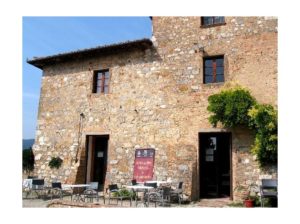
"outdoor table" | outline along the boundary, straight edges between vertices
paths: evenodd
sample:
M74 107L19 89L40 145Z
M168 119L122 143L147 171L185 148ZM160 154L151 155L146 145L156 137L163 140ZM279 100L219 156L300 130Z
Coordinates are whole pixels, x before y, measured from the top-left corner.
M62 185L62 187L63 189L70 188L72 189L72 199L74 195L74 198L73 201L79 201L77 202L83 201L84 203L84 198L81 197L83 196L79 193L79 189L82 188L88 187L91 185L89 184L66 184ZM75 194L73 193L76 191L78 191ZM75 190L76 188L77 190Z
M154 189L154 188L150 186L138 185L128 185L124 187L127 187L125 188L131 189L135 192L138 192L140 190L145 193L147 191L148 193L150 189ZM147 206L147 203L145 203L144 198L143 196L142 201L142 203ZM137 196L136 198L136 207L137 205ZM148 199L148 205L149 203L149 197Z
M158 187L163 184L169 184L172 182L168 181L161 181L153 180L151 181L145 181L145 183L157 183L157 187Z

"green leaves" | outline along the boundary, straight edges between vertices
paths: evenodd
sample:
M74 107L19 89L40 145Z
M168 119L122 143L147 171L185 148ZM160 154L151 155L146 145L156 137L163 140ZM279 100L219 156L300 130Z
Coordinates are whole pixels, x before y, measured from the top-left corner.
M33 171L34 167L34 155L31 148L29 149L27 149L23 150L23 171Z
M56 169L60 168L61 165L63 161L60 157L52 157L49 163L50 164L48 164L51 169L56 168Z
M235 88L224 90L217 94L212 95L208 98L209 106L206 108L212 113L208 121L215 127L220 123L227 128L229 128L241 125L247 126L255 131L256 133L254 144L251 151L256 156L260 166L277 163L277 146L278 142L277 131L277 110L271 105L261 104L263 105L258 104L255 99L251 95L249 91L240 87L235 87Z
M271 105L263 104L261 105L257 105L250 109L248 113L250 117L250 122L252 126L256 133L255 141L251 151L253 154L257 155L257 159L262 167L266 165L277 163L277 147L278 143L277 122L277 110Z
M215 127L217 126L218 122L222 123L227 128L233 127L239 125L249 125L249 120L248 111L252 106L256 104L255 99L251 96L249 91L239 87L234 89L224 90L218 94L212 95L208 98L209 105L207 109L213 113L209 118L210 123Z

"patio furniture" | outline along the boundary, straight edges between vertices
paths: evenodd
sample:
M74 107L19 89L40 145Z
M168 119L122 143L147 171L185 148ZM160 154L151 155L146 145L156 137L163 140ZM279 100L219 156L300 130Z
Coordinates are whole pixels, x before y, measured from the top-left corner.
M24 198L28 198L29 193L30 194L32 186L32 179L24 179L23 181L22 188L22 192L25 192L26 193L26 197Z
M51 201L53 198L53 196L57 196L61 199L63 199L63 196L70 196L71 198L71 202L72 200L72 192L64 189L62 189L62 185L61 182L52 182L51 185Z
M157 182L146 182L145 181L144 186L148 186L152 187L156 189L158 185L157 186Z
M262 179L262 183L260 187L260 195L261 207L264 207L264 198L273 198L277 200L278 195L277 188L278 183L276 179Z
M130 207L132 204L132 196L124 195L122 195L121 191L123 190L117 187L119 186L116 184L111 184L111 186L110 184L106 190L107 191L108 191L109 200L109 204L110 204L110 200L112 199L116 199L117 201L117 205L118 203L118 201L121 200L121 207L123 203L124 198L125 199L130 199Z
M170 199L171 197L171 187L167 187L165 186L163 187L157 189L159 190L155 191L149 192L145 194L145 200L148 204L147 203L147 207L149 206L151 202L154 203L155 203L155 207L157 207L157 204L164 206L168 205L169 207L171 203Z
M84 202L85 200L84 196L85 195L81 194L80 189L85 188L91 186L88 184L64 184L63 186L62 184L62 189L64 190L68 189L72 189L72 195L71 200L80 202L80 201Z
M134 179L130 182L132 182L132 185L137 185L137 183L136 179Z
M129 186L124 186L129 189L130 189L134 192L136 196L135 198L136 206L138 205L138 194L139 192L143 193L141 197L142 206L143 205L147 206L148 205L146 201L145 200L145 194L149 192L151 190L155 188L151 186L139 185L127 185Z
M43 195L44 197L44 179L32 179L32 185L31 192L35 192L36 193L38 198Z
M180 205L183 197L183 182L179 182L178 187L176 189L172 189L170 193L171 198L174 197L176 197L177 200Z
M104 203L105 205L105 196L103 191L101 196L101 192L98 191L98 182L90 182L87 184L91 185L83 192L83 194L85 197L85 199L87 199L91 202L93 202L93 199L96 198L98 202L101 197L103 198Z

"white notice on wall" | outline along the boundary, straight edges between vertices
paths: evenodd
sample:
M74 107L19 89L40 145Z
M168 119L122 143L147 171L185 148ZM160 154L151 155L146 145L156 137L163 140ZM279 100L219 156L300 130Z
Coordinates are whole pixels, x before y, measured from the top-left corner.
M104 156L103 152L98 152L97 155L98 158L102 158Z

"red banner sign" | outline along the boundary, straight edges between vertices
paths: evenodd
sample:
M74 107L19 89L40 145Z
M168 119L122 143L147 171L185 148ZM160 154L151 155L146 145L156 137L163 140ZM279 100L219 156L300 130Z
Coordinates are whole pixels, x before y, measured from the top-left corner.
M134 170L134 174L133 179L136 179L138 183L139 182L144 182L150 180L152 180L153 176L154 161L155 153L155 149L150 149L152 148L148 149L136 149L135 155Z

